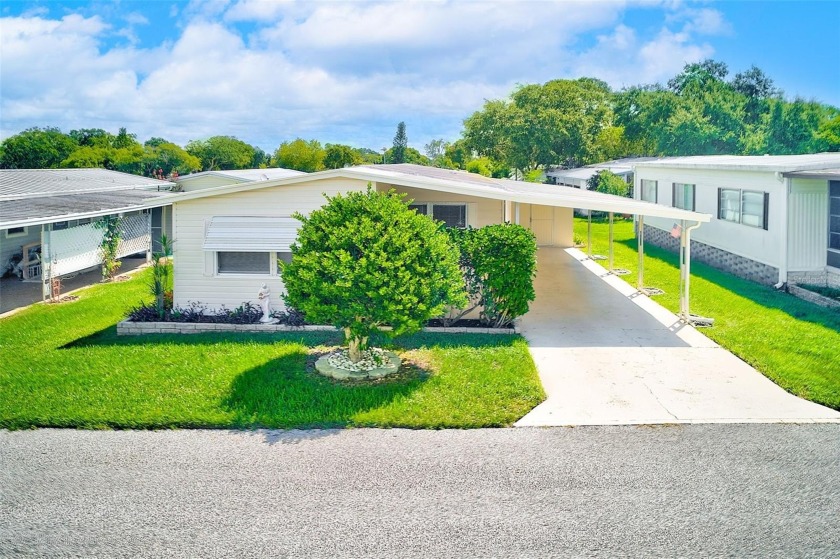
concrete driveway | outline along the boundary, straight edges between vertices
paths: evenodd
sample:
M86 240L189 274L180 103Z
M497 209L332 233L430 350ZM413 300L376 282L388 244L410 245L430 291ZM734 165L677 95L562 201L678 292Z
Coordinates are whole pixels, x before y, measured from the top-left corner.
M541 248L538 255L539 272L535 282L537 297L530 312L522 318L522 331L528 342L548 398L518 422L517 426L608 425L625 424L787 422L840 422L840 413L789 394L750 366L691 327L681 323L676 316L590 260L580 250Z

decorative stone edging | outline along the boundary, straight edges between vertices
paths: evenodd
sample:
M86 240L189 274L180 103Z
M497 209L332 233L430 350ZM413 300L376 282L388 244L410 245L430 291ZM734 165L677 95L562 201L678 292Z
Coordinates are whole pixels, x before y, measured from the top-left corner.
M316 369L319 374L339 380L356 380L377 379L382 378L390 374L397 372L401 363L401 359L394 353L390 351L385 351L384 354L388 361L387 363L380 367L365 371L352 371L331 365L328 361L330 356L326 355L319 358L315 364Z
M840 302L831 298L795 285L788 285L788 292L796 297L827 308L840 309Z
M117 335L173 334L193 334L213 332L238 332L261 333L322 331L338 331L335 327L324 325L309 325L297 327L277 324L237 324L203 323L149 322L135 322L128 320L123 320L117 324ZM422 332L439 333L494 334L512 335L519 332L519 325L516 321L513 328L484 328L462 327L423 327Z

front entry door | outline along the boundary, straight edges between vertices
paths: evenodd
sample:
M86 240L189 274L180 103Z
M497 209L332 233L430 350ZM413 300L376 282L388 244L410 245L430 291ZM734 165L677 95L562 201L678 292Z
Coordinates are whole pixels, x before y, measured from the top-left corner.
M531 212L530 227L536 237L537 245L542 246L553 245L554 241L553 237L554 223L554 208L551 206L531 205Z

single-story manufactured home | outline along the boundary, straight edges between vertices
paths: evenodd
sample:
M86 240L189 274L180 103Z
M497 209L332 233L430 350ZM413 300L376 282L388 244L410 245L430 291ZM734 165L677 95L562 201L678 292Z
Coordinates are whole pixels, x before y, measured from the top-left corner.
M276 298L284 291L277 260L288 258L300 223L291 216L296 212L307 214L325 204L324 196L365 190L369 184L378 191L396 190L412 200L411 207L452 227L478 227L505 222L517 223L532 229L540 246L569 247L573 245L573 208L657 217L693 225L683 228L683 239L688 241L691 228L709 220L711 216L697 212L574 188L491 178L465 172L406 164L349 167L270 180L255 181L181 193L173 200L174 272L174 305L183 308L196 301L210 309L233 308L247 301L254 301L262 283L267 284ZM684 314L688 311L688 284L686 280ZM684 270L687 276L690 259L686 257Z
M24 281L40 283L43 298L51 296L51 279L101 265L100 245L103 233L93 223L101 217L111 215L122 216L124 233L117 257L150 252L152 238L166 232L161 208L169 205L173 183L130 174L96 168L92 169L0 169L0 275L14 274Z
M840 286L840 153L764 156L701 156L672 158L636 163L635 168L635 199L712 215L713 219L693 236L691 251L696 259L739 276L765 284L812 283ZM678 242L670 235L675 220L658 217L644 220L645 241L669 248L676 248Z
M569 186L585 189L590 178L602 170L607 170L620 177L632 186L634 181L633 176L634 164L657 159L650 157L626 158L608 161L571 169L551 168L545 174L548 180L553 184Z

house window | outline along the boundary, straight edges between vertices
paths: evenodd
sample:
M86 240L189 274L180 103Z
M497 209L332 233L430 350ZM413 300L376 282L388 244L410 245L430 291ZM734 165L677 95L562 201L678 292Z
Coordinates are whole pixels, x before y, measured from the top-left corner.
M251 274L270 275L272 267L271 264L271 252L217 252L217 272L220 274Z
M462 228L466 227L466 205L460 204L434 204L433 207L432 215L435 220L443 221L447 227L456 228Z
M52 230L54 231L67 229L69 226L69 222L67 221L63 221L61 222L57 222L52 224Z
M279 251L275 253L276 258L275 259L277 263L277 275L281 275L280 262L281 261L287 264L291 262L292 258L292 252L283 252Z
M769 193L754 191L719 188L718 193L718 218L724 220L768 230Z
M6 238L12 238L17 237L26 236L28 232L28 227L13 227L6 230L5 234Z
M467 225L467 208L466 204L456 203L419 203L409 205L409 208L414 210L421 214L430 216L439 221L443 221L447 227L460 228L465 228Z
M89 218L78 219L78 225L83 225L91 223L91 219Z
M657 203L658 199L657 185L657 181L653 180L641 179L641 199L648 202Z
M829 232L827 262L828 265L836 268L840 268L840 181L830 181L829 186Z
M695 184L677 183L673 183L672 188L672 199L673 207L691 211L694 211L695 207Z

